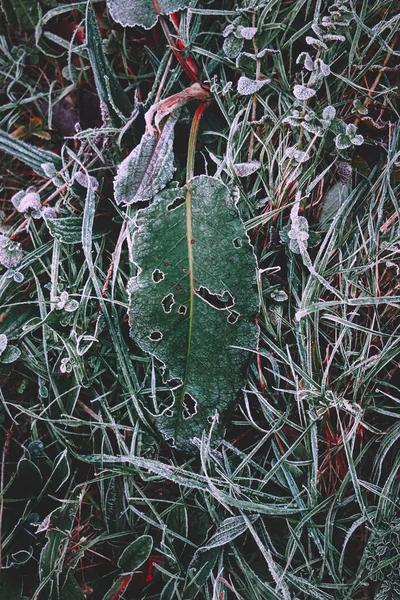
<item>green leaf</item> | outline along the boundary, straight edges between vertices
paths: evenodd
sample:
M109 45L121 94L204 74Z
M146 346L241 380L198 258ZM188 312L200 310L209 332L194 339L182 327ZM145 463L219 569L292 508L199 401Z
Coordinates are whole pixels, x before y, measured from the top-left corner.
M187 571L184 591L183 596L183 600L193 600L198 594L201 589L206 583L215 565L220 554L220 550L217 548L212 548L209 550L202 551L202 549L197 550L194 555L192 560L189 565Z
M52 163L57 171L62 170L62 162L59 156L53 153L38 148L28 143L24 142L1 130L0 131L0 150L12 155L28 166L39 175L47 179L46 173L42 166L44 163Z
M82 233L83 221L82 217L74 217L50 218L44 215L45 222L52 236L62 242L68 244L73 244L80 243L82 239ZM101 230L97 230L93 235L94 240L101 237L107 232L102 228Z
M65 449L55 458L53 466L53 470L48 480L52 480L52 485L55 486L55 492L57 492L62 486L70 477L70 469L69 462L67 456L67 450Z
M72 493L70 498L64 501L63 506L54 510L48 517L48 525L46 533L47 541L41 553L39 564L40 587L35 593L41 592L37 595L38 600L48 600L51 596L51 592L55 583L58 583L63 567L70 535L73 527L77 510L79 505L80 489L76 488Z
M209 429L213 416L222 420L236 403L240 389L245 384L250 352L257 347L258 331L255 319L258 308L258 298L256 282L256 264L253 251L242 225L233 199L227 187L216 179L204 175L191 179L185 196L184 190L170 190L158 195L152 205L138 212L132 245L133 261L138 265L138 274L129 281L131 335L141 348L154 356L164 364L164 381L175 380L171 386L175 404L162 414L156 416L156 423L165 436L174 440L177 447L188 451L193 450L192 438L201 438L203 431Z
M33 498L39 494L42 486L43 480L41 472L36 464L32 461L22 457L18 464L17 470L18 476L25 488L24 493L25 491L26 495Z
M13 0L12 2L9 0L1 0L0 6L7 18L8 23L14 27L18 28L22 31L26 32L30 32L34 30L39 18L38 3L30 0Z
M325 226L329 224L333 219L337 213L341 206L346 195L347 185L340 182L337 182L327 191L323 199L323 203L321 212L319 220L321 224Z
M85 600L86 597L78 583L72 573L69 573L66 579L65 583L60 592L60 597L59 595L60 600Z
M103 597L103 600L115 600L121 598L123 594L126 590L132 579L132 574L124 574L117 579Z
M122 203L126 205L149 200L166 186L171 179L175 170L173 162L174 158L173 151L174 129L177 118L171 116L165 124L160 134L151 135L146 132L143 136L141 141L120 165L114 183L115 199L118 204Z
M122 553L118 561L118 565L124 573L132 573L141 567L150 555L153 545L153 538L148 535L143 535L131 543Z
M7 336L4 334L0 334L0 355L4 352L7 346L8 342Z
M229 517L223 521L211 538L207 541L201 549L203 551L230 543L236 538L244 533L249 527L241 515L236 517ZM249 518L252 524L258 519L259 515L250 515Z
M3 364L7 364L15 362L20 357L21 353L21 351L16 346L10 345L2 352L0 359L0 363L1 361Z
M124 26L128 26L133 27L138 25L150 30L157 23L158 15L153 0L108 0L108 5L112 18L117 22ZM182 9L189 5L189 0L158 0L160 14L164 15L172 13Z
M94 11L89 1L86 12L86 38L89 57L95 80L97 91L101 101L107 106L108 112L114 125L118 127L122 125L124 118L128 118L132 111L132 107L128 97L121 86L115 74L111 69L104 53L102 39L96 21Z
M22 592L22 580L20 572L13 569L6 569L4 568L0 570L0 598L8 598L14 600L20 600Z

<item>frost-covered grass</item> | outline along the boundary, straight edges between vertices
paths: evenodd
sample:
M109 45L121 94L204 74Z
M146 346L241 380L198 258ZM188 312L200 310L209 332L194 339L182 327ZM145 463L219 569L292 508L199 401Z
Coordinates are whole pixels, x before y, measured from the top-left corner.
M0 295L1 468L0 472L1 598L78 599L294 599L383 600L400 598L399 406L399 212L400 153L398 115L399 6L391 1L200 0L151 30L121 27L112 20L103 1L94 3L96 20L83 2L73 6L41 0L42 17L23 0L15 8L3 2L0 44L0 136L1 162ZM129 337L127 283L134 270L129 254L130 224L136 209L119 204L112 185L118 167L144 133L144 114L157 102L188 89L192 73L209 86L212 100L200 123L194 173L213 175L235 192L242 220L258 259L260 345L252 350L248 380L228 423L223 441L216 449L205 432L192 456L175 450L156 430L150 413L170 400L158 363ZM176 112L174 181L184 185L190 126L198 103L194 99ZM185 45L180 65L169 47Z

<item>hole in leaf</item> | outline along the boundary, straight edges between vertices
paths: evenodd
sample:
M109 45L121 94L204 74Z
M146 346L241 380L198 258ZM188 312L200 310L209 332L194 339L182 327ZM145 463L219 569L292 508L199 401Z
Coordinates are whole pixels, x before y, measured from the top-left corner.
M177 312L182 315L185 315L187 311L187 309L184 305L180 305Z
M175 302L173 293L170 293L161 300L161 302L163 309L166 314L170 313Z
M165 279L165 275L164 272L163 272L158 269L155 269L152 274L152 278L155 283L158 283Z
M229 315L227 318L228 323L233 324L234 324L238 321L240 314L233 310L231 311L230 311Z
M150 340L155 341L159 341L162 339L163 335L160 331L154 331L150 333L148 337L149 337Z
M171 203L167 205L167 211L171 211L175 210L181 206L185 203L185 198L186 197L180 196L176 198Z
M206 303L210 305L214 308L218 310L222 310L230 308L235 305L235 300L231 293L226 290L221 294L217 294L210 292L206 287L202 286L196 290L197 295L203 299Z
M168 379L167 384L168 382L168 388L171 390L175 390L182 386L183 384L183 383L182 379L178 378L170 378L172 379Z
M184 419L188 419L192 418L196 413L197 415L197 402L190 394L186 393L185 392L183 403L183 417Z
M242 240L239 238L234 238L233 241L233 246L238 249L242 247Z

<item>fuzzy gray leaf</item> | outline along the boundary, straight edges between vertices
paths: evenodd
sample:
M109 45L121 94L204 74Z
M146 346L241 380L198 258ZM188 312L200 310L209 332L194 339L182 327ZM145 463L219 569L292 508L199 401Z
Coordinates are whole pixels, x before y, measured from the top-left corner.
M238 91L241 95L250 95L255 93L259 91L263 87L270 82L270 79L258 80L254 80L249 78L243 75L238 81L237 87Z
M148 131L144 134L140 143L119 166L114 182L115 199L117 203L127 205L138 202L147 201L164 188L173 176L175 170L173 162L173 150L174 128L177 119L172 115L165 124L160 134L151 135Z
M108 0L108 5L112 18L123 26L127 27L141 26L147 29L151 29L157 22L158 16L152 0ZM172 13L187 7L190 0L158 0L160 14L164 15Z
M303 85L295 85L294 88L293 92L296 98L300 100L306 100L312 97L316 94L316 91Z

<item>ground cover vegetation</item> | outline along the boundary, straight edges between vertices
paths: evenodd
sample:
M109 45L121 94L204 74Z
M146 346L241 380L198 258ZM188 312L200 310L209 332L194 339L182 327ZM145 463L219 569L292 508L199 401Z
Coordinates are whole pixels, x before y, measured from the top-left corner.
M0 235L0 535L0 598L21 599L102 600L158 598L163 600L400 599L399 422L399 198L400 170L398 2L390 0L192 0L76 2L1 0L0 69L1 230Z

